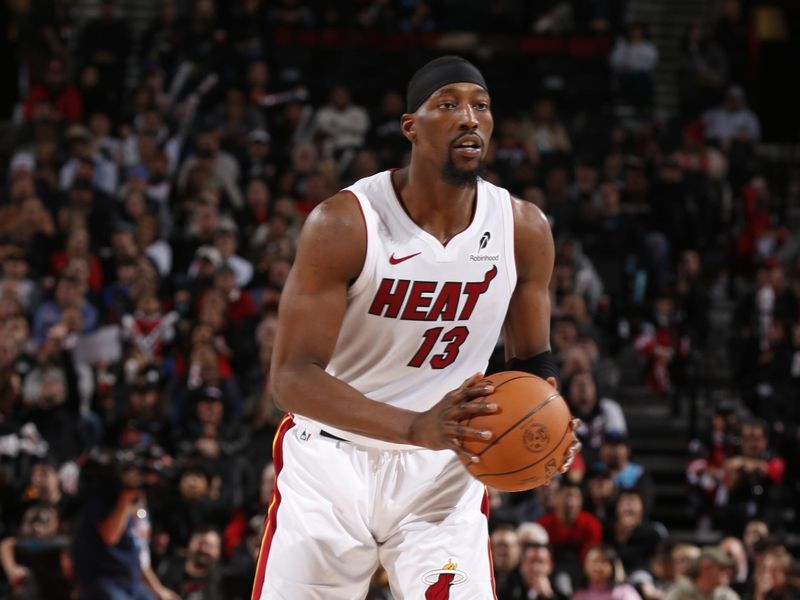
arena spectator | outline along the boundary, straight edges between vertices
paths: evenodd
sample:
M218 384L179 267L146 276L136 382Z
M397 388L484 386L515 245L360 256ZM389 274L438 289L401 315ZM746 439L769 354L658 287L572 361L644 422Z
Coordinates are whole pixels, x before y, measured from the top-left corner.
M23 410L24 419L32 423L46 445L49 456L62 463L76 458L85 450L98 441L90 421L81 414L81 395L78 372L71 351L63 347L67 328L62 324L58 324L49 330L47 339L40 346L34 363L24 379L22 388Z
M552 98L542 98L536 102L531 111L530 117L523 122L519 128L523 140L531 158L537 162L549 156L567 153L571 150L571 141L567 129L559 118L556 104Z
M97 69L99 86L113 91L113 98L119 105L122 98L123 87L127 68L127 61L131 35L127 22L116 14L117 6L115 0L102 0L99 4L99 13L98 17L89 21L80 33L78 52L82 65L91 66Z
M745 84L749 78L749 65L750 59L747 46L748 34L748 25L745 12L741 0L724 0L719 17L715 25L714 36L719 42L729 65L729 81L741 85Z
M3 295L15 296L25 313L29 313L39 298L40 287L39 282L30 277L30 265L26 258L24 249L17 246L12 246L5 253L2 260L2 276L0 276L0 287Z
M190 175L194 169L205 169L209 175L209 181L218 187L224 194L225 199L233 209L240 209L245 205L242 196L237 184L240 178L240 167L235 158L229 153L220 148L220 130L214 126L209 126L198 134L195 141L194 153L184 162L178 174L177 183L179 192L185 192L190 185Z
M367 112L363 107L353 104L350 89L345 85L336 85L330 89L328 104L320 108L315 117L315 125L316 133L330 139L335 151L340 154L348 150L354 150L363 146L369 129L369 117Z
M618 493L617 487L607 466L599 461L589 465L584 479L585 493L585 509L603 523L611 521Z
M160 509L164 512L155 517L164 524L171 548L177 551L187 548L193 531L206 523L221 527L224 523L225 510L219 499L221 482L220 478L198 461L194 460L184 464L177 474L177 489L173 497L169 498Z
M557 242L557 256L560 263L571 264L574 280L572 291L584 299L589 313L595 315L603 294L603 284L590 258L584 253L580 240L574 237L562 236ZM596 182L591 184L592 194L592 213L596 210L597 195ZM576 219L582 214L581 200L577 198ZM580 168L576 168L576 185L581 181L581 176L577 174Z
M98 600L110 597L121 600L151 600L152 596L142 580L142 565L134 531L142 488L142 477L139 469L127 467L118 475L118 480L105 462L107 458L97 455L97 463L89 474L86 469L83 474L83 506L79 515L74 539L73 552L76 579L81 600Z
M65 162L59 172L59 186L62 191L71 189L77 180L91 183L93 188L106 195L112 196L116 193L119 182L119 175L116 163L101 152L96 140L90 130L82 125L74 124L65 131L65 142L69 147L71 158Z
M690 447L696 457L691 460L687 467L687 481L690 485L689 498L699 529L710 529L712 524L711 520L715 499L724 477L723 463L736 453L738 445L738 430L737 415L733 406L728 402L718 404L712 416L706 443L696 439L690 442Z
M677 582L667 593L664 600L696 599L709 597L721 600L738 600L739 596L729 587L729 569L735 565L722 551L715 547L705 547L701 551L692 568L690 578Z
M650 108L653 97L653 73L658 63L659 57L658 50L654 43L647 38L647 27L642 23L630 23L625 36L617 40L610 56L610 64L616 79L617 92L622 102L626 102L637 108Z
M381 167L386 168L404 163L403 157L408 151L407 141L400 128L400 118L404 112L404 100L401 94L396 91L387 91L383 96L380 109L374 112L370 119L370 130L367 137L367 146L373 149L380 163Z
M625 417L619 404L610 398L598 398L597 384L594 376L590 370L574 372L569 379L564 382L564 389L571 409L574 415L581 419L581 424L577 430L577 434L583 445L582 451L585 461L589 464L596 462L599 458L600 447L605 437L611 432L627 434L627 426Z
M255 575L257 560L261 544L261 536L264 520L263 515L255 515L248 521L244 539L234 550L229 562L226 575L223 580L224 588L224 597L239 598L246 598L252 594L252 582Z
M34 120L37 113L42 113L42 106L45 105L51 109L53 115L60 120L71 122L78 122L83 117L83 107L81 98L77 88L68 81L66 72L67 66L63 60L53 57L47 64L43 74L42 81L32 85L25 101L25 116L28 121Z
M497 589L506 589L519 565L522 548L515 530L511 524L497 526L492 532L490 537L492 550L494 574Z
M628 581L637 591L644 600L661 600L665 595L668 588L674 584L676 575L672 555L674 544L668 538L659 543L653 556L646 567L631 572Z
M33 194L32 180L30 180L31 190L25 190L18 202L12 191L11 202L1 214L4 220L0 225L0 230L6 237L10 245L20 247L24 253L24 257L29 265L32 276L44 276L49 269L48 259L56 243L56 228L53 216L41 200Z
M122 445L154 445L165 446L169 441L169 424L167 420L167 402L162 388L163 384L161 373L156 365L150 364L139 369L128 385L122 386L113 411L109 411L106 416L105 437L109 444Z
M747 142L756 142L760 140L761 134L761 128L759 119L747 106L744 90L738 86L732 86L726 92L723 104L704 113L703 118L706 128L706 137L720 144L722 148L727 149L735 138Z
M727 532L736 532L744 520L771 515L770 510L774 510L776 498L785 472L785 463L782 458L771 455L769 451L768 431L765 422L757 420L743 421L741 428L741 453L726 460L723 465L724 473L723 485L717 500L719 522Z
M260 179L273 185L277 182L278 170L272 148L272 137L268 131L262 128L250 131L247 136L247 142L245 154L242 160L241 175L246 182ZM251 204L247 196L248 186L245 186L245 199Z
M498 596L512 600L534 598L565 600L568 596L558 590L552 578L554 566L552 550L545 544L526 544L522 548L518 569L514 575L506 581L504 585L497 584Z
M749 564L754 563L754 559L757 552L757 546L770 537L770 529L768 523L762 519L756 518L747 521L743 528L742 539L747 555Z
M556 564L556 569L566 571L575 578L580 569L581 563L589 549L600 542L602 538L602 526L596 518L583 510L583 496L580 487L564 479L554 499L554 509L540 518L538 522L547 532Z
M590 549L583 560L583 572L585 579L585 585L576 590L572 597L575 600L606 600L610 599L633 600L641 600L638 592L631 586L625 583L626 577L623 565L613 549L603 544L598 544Z
M212 526L201 526L194 529L189 540L186 557L176 557L162 565L159 570L159 578L168 589L175 590L179 598L196 598L200 600L219 600L223 598L222 591L222 573L220 568L221 552L221 537L218 531Z
M637 488L644 503L645 515L649 514L652 506L654 492L652 479L643 466L630 460L631 450L627 434L613 430L604 436L600 449L600 460L610 471L618 490Z
M516 532L521 546L527 544L549 544L549 536L547 530L537 522L527 521L522 521L517 527Z
M724 52L718 41L699 23L695 23L690 26L682 47L680 89L682 105L682 113L691 118L695 117L718 102L722 95L724 86L728 79L728 62Z
M732 536L729 536L722 539L719 544L719 549L735 563L731 573L730 586L738 595L743 596L749 583L750 575L750 567L745 547L740 539Z
M695 564L696 564L701 552L701 548L691 544L678 544L671 550L671 556L674 570L675 582L687 579L690 575Z
M69 600L72 596L74 585L71 576L71 563L68 550L69 539L60 535L60 524L59 513L53 505L46 502L38 502L29 506L22 517L20 529L16 537L5 537L0 544L0 561L7 579L12 586L15 597L33 597L45 600Z
M767 551L762 557L753 577L754 580L752 598L756 600L797 598L800 593L800 588L794 578L795 574L795 561L791 555L784 550Z
M627 488L619 491L613 516L606 523L604 534L604 542L614 548L619 556L625 569L629 573L647 566L655 554L658 544L666 535L663 525L653 523L645 517L643 501L639 491L634 488Z
M691 350L690 339L683 324L683 315L677 312L675 301L671 296L662 293L653 301L653 317L645 322L635 340L635 346L646 362L646 382L652 391L661 394L673 394L677 385L681 385L685 378L685 366Z
M220 226L214 239L214 247L219 250L222 261L222 265L229 267L233 272L235 276L235 283L238 288L245 288L250 282L253 276L253 268L249 261L236 254L238 243L237 232L235 226L231 223L226 222Z

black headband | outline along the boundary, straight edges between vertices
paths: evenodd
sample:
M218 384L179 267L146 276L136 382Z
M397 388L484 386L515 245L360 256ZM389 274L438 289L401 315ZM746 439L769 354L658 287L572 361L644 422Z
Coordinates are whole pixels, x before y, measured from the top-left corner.
M473 64L462 58L455 56L444 56L431 61L419 69L410 80L407 91L407 112L411 113L416 112L421 105L438 89L446 84L465 82L476 84L489 91L481 73Z

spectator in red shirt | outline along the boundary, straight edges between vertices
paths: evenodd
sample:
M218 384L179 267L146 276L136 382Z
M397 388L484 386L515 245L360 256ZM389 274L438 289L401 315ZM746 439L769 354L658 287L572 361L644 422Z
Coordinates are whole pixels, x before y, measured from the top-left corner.
M80 121L83 115L83 109L82 100L77 87L67 81L66 74L66 66L64 62L58 59L51 59L47 65L41 82L32 84L24 105L24 114L26 122L32 120L34 109L38 104L44 103L52 105L57 115L65 121L74 122Z
M582 559L588 551L602 540L602 525L598 519L583 509L583 494L579 486L567 479L563 479L554 500L554 509L540 518L538 522L547 531L556 561L556 570L562 570L573 576L573 580L580 572Z

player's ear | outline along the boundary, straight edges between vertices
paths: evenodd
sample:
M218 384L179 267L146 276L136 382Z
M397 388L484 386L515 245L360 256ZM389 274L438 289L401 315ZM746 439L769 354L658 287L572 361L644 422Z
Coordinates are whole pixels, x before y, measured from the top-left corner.
M416 140L416 126L414 114L404 113L401 118L401 130L404 136L413 144Z

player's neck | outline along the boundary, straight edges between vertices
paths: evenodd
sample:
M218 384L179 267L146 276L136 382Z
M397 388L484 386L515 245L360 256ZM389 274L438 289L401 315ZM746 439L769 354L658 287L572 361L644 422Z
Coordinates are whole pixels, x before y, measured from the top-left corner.
M475 211L476 185L456 186L445 182L439 173L434 173L430 168L415 168L413 164L409 167L397 170L392 175L392 180L399 199L413 221L420 227L444 243L468 227Z

